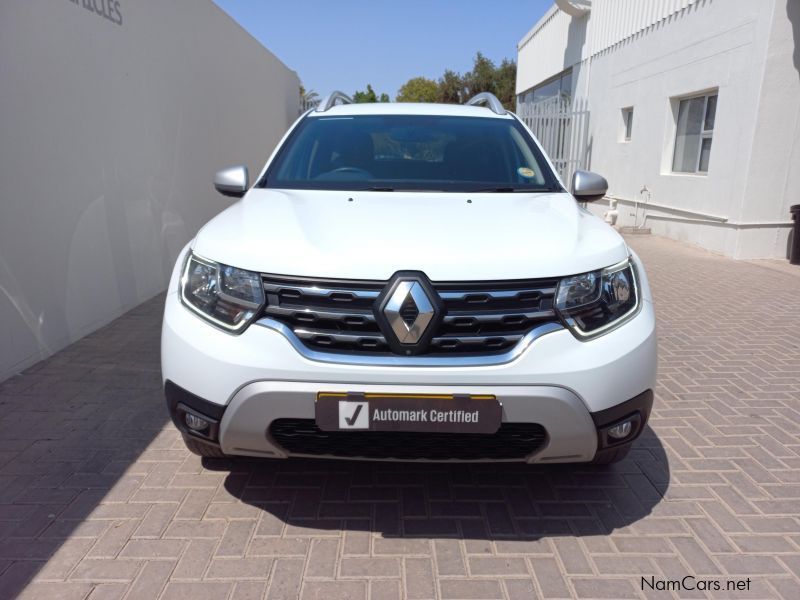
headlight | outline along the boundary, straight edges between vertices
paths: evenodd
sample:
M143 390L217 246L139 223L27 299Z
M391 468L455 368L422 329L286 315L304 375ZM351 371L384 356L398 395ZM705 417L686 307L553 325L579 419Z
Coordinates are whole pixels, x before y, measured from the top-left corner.
M563 279L559 284L556 299L556 309L576 336L585 339L600 335L624 323L635 315L639 308L639 292L634 263L630 259L611 267Z
M244 329L259 312L264 303L264 293L259 274L252 272L224 265L190 254L186 262L181 282L181 298L188 308L215 325L228 331L238 332Z

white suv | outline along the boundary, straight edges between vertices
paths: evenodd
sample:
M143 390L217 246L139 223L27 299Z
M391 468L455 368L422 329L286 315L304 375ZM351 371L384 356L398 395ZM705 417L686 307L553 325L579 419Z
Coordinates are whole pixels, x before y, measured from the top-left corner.
M280 458L291 456L402 460L445 460L609 463L623 458L644 428L651 409L656 370L656 332L652 300L642 263L616 232L577 203L602 198L608 186L602 177L582 170L574 174L569 194L531 132L491 94L481 94L463 106L401 103L355 104L336 92L295 122L250 188L244 166L220 171L214 181L219 192L243 198L205 225L179 256L168 289L162 335L162 367L168 408L189 449L204 456L241 455Z

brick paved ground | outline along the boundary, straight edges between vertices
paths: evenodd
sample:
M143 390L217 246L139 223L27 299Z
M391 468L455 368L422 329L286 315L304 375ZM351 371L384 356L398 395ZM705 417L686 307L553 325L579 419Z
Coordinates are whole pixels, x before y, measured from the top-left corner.
M160 297L0 386L0 596L35 598L319 598L399 598L672 597L670 592L641 591L640 575L675 579L690 574L717 581L751 579L750 592L718 593L711 597L798 598L800 578L800 276L725 259L667 240L651 237L632 241L649 266L660 322L661 368L655 413L649 429L627 461L605 470L571 467L397 465L333 462L202 461L187 452L167 421L160 390L158 355Z

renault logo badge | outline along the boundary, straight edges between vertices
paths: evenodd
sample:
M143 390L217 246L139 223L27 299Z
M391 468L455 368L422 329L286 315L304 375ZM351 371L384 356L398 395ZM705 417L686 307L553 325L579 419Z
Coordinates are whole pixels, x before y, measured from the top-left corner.
M417 344L429 325L434 314L433 306L418 281L400 281L390 297L384 311L386 317L399 342L403 344Z
M390 346L396 352L406 354L422 352L432 335L441 313L440 299L423 273L415 272L398 272L392 278L376 302L376 317Z

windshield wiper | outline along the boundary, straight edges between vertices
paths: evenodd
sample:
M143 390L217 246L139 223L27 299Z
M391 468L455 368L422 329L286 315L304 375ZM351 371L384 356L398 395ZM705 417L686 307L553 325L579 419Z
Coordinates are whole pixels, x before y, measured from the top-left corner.
M507 187L491 187L474 189L468 191L473 193L486 192L506 193L521 192L540 191L533 189L529 189L506 186Z
M372 191L387 192L391 192L395 191L394 188L388 187L381 187L375 186L377 187L370 187L364 188L363 192L364 191Z
M554 192L560 191L560 189L547 187L545 188L523 188L507 186L491 187L468 190L468 193L493 192L494 193L508 193L527 192L531 193Z

